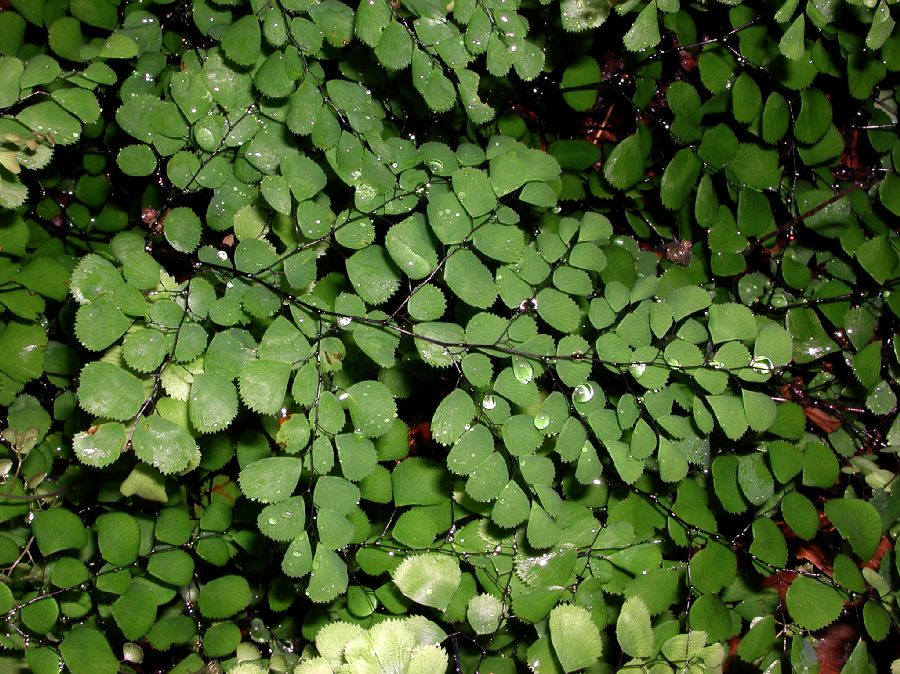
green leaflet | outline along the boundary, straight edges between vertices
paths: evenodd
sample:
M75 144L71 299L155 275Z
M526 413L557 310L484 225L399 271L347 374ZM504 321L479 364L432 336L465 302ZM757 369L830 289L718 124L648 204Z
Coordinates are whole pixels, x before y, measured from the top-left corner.
M549 613L550 636L554 652L562 665L563 671L570 672L578 670L593 664L602 655L602 645L599 632L590 619L590 613L582 607L564 604L556 607Z
M291 496L299 480L302 464L301 460L287 457L269 457L263 458L248 465L241 471L239 479L242 493L249 499L266 503L275 503Z
M468 430L465 430L465 424L462 424L464 431L449 453L447 459L448 467L454 472L460 475L469 475L486 459L492 454L494 446L494 440L489 430L478 423ZM452 418L447 420L446 424L463 419L457 411ZM464 407L464 400L459 407L454 406L454 410ZM434 421L433 426L438 425L439 429L443 426Z
M222 35L222 47L227 57L240 66L249 66L256 61L260 51L261 31L259 23L256 17L252 15L242 17L228 26Z
M692 557L690 562L691 582L697 589L703 592L717 592L730 585L734 579L737 569L737 557L729 548L719 542L709 542L707 546Z
M749 425L744 407L740 399L731 395L707 396L706 400L712 409L719 424L730 439L737 440L741 438L747 430Z
M203 433L215 432L226 428L236 416L238 409L238 402L237 391L230 380L221 375L209 373L202 373L195 376L192 380L189 406L191 422L196 429Z
M45 101L28 106L16 115L16 119L35 132L52 134L59 145L71 145L78 139L81 133L81 125L78 119L66 111L64 107L53 101Z
M85 410L97 416L126 421L135 416L144 400L144 390L140 380L133 375L110 363L100 361L87 364L81 374L79 388L79 402Z
M121 566L133 563L137 558L139 552L140 538L140 531L137 519L125 513L114 512L104 514L97 518L93 526L97 534L99 548L104 559L111 564Z
M597 99L597 93L592 87L601 81L601 69L595 58L584 56L572 61L564 72L561 84L564 99L568 105L576 110L584 111L590 108Z
M732 94L732 111L736 120L745 124L752 122L760 112L762 104L762 97L760 89L753 77L746 73L742 73L735 82Z
M92 627L85 625L78 625L70 631L59 647L63 661L73 674L85 674L96 671L110 671L118 666L118 662L107 640L102 633Z
M415 334L420 338L416 340L416 347L423 361L430 365L438 367L448 367L459 358L462 352L461 346L465 340L464 330L459 326L451 323L434 322L418 323L414 328Z
M384 248L377 246L370 246L356 253L347 260L347 273L354 287L364 301L372 305L382 304L390 298L399 287L400 279L397 269L388 257Z
M132 440L135 453L143 461L157 468L161 473L166 474L181 472L199 460L199 451L193 438L185 429L173 422L155 414L138 421Z
M623 38L623 43L628 50L635 52L640 52L656 45L660 41L660 36L657 15L657 0L652 0L641 11L632 26Z
M259 343L257 354L260 358L289 364L293 367L300 363L310 355L311 351L306 340L293 323L282 316L278 316L267 328Z
M397 21L390 21L385 27L374 49L376 57L381 65L390 70L401 70L407 67L411 62L413 50L413 44L412 39L407 28Z
M436 442L445 445L451 445L458 441L463 434L470 429L470 425L476 414L475 406L470 396L462 390L457 389L442 401L438 407L432 420L431 432Z
M472 597L469 601L467 609L467 619L477 634L489 634L494 632L499 628L503 607L500 601L492 595L488 594L483 594Z
M560 9L563 27L566 31L579 32L598 27L605 21L609 14L609 7L596 0L591 0L587 2L577 2L573 0L564 0L561 4Z
M848 541L858 557L864 560L870 559L881 539L881 519L876 509L868 502L858 499L834 499L826 502L825 513L828 518Z
M757 453L738 457L737 479L742 491L749 502L758 506L763 504L774 492L774 481L761 454Z
M781 178L777 155L774 151L762 149L758 145L747 143L740 143L736 152L729 165L738 181L752 189L761 190L775 187Z
M793 531L806 540L811 539L815 534L819 525L818 513L808 498L798 492L792 492L785 495L781 505L782 512L786 521Z
M624 604L616 625L616 633L619 644L624 652L634 657L647 657L652 653L653 635L650 620L650 615L644 603L638 597L630 597Z
M751 340L756 336L757 328L752 313L748 308L734 303L720 305L713 305L709 310L709 331L714 343L719 343L731 340Z
M233 653L240 642L241 638L240 629L234 623L226 622L213 624L203 635L203 648L211 657L221 657Z
M783 534L769 518L761 518L754 521L753 526L753 542L750 549L751 554L755 555L762 562L775 568L782 568L787 560L787 547Z
M120 338L131 325L132 321L119 309L111 299L101 298L79 308L76 318L75 328L78 339L84 346L93 351L99 351L104 350Z
M450 557L434 553L428 553L407 557L392 573L393 582L402 593L417 603L443 610L447 607L460 582L460 570L457 562Z
M8 56L4 56L0 58L0 88L0 104L4 107L8 107L17 101L20 93L20 81L22 77L24 69L24 64L19 59Z
M364 437L359 433L343 434L336 436L335 441L338 458L345 478L354 481L359 481L369 476L375 467L377 459L377 453L373 444L369 439Z
M617 144L610 155L604 167L604 178L614 187L621 190L629 188L641 179L644 173L643 165L645 153L640 135L635 133Z
M438 260L435 248L424 218L420 215L411 217L393 226L388 233L385 240L387 250L399 269L411 279L424 279L436 267Z
M86 544L86 531L80 519L72 512L63 508L57 508L35 514L32 528L38 547L43 555L49 555L62 550L71 549L77 549Z
M126 497L135 495L148 500L165 503L167 499L164 478L161 473L150 465L139 463L133 469L119 487L119 491Z
M682 148L675 156L664 172L661 184L661 198L664 205L671 210L677 210L684 204L700 173L701 163L696 155L690 148Z
M459 80L458 87L459 97L470 120L477 125L485 124L493 119L495 115L495 110L480 99L478 92L480 78L478 74L468 69L455 71Z
M331 476L324 476L317 481L313 496L314 505L345 514L349 513L356 505L360 497L359 487L342 478Z
M228 617L245 608L250 600L250 589L246 580L242 576L227 575L220 577L201 586L198 599L198 606L202 614L208 618L221 618Z
M465 240L472 230L472 221L456 194L451 192L432 197L429 201L427 212L430 226L439 240L446 244L459 243Z
M368 437L378 437L387 432L396 416L396 405L388 387L379 382L371 381L364 381L353 385L338 397L347 408L358 432Z
M562 332L568 333L575 332L580 322L580 312L575 302L566 295L552 288L545 288L536 295L534 300L539 315L551 326Z
M461 249L451 256L445 265L444 278L451 290L465 302L473 306L486 309L494 303L497 293L493 278L487 267L469 250Z
M497 203L496 197L486 174L482 171L470 168L462 168L453 173L452 180L454 192L466 211L473 217L481 216L493 210Z
M136 640L145 635L156 621L157 616L155 596L153 591L149 586L132 582L127 591L114 602L111 608L111 612L118 626L127 638Z
M515 481L509 481L502 488L498 494L491 513L491 519L501 527L511 528L525 521L529 516L530 503L527 496L520 486Z
M307 533L303 532L291 542L284 554L281 566L282 571L290 578L300 578L306 575L311 571L313 558L309 538Z
M171 210L164 223L164 231L166 238L176 250L183 252L192 252L199 244L202 227L201 221L193 211L187 208L182 207Z
M840 614L843 604L843 597L838 591L829 585L819 582L812 578L800 576L793 581L786 594L786 605L793 619L808 629L816 630L831 624Z
M508 481L509 477L508 470L505 462L500 454L492 451L485 459L479 462L475 468L471 471L465 487L467 494L477 501L492 501L497 498Z
M743 639L738 651L739 657L746 662L752 661L763 655L774 641L775 637L775 631L774 618L770 616L761 619L748 631L747 636Z
M154 554L150 557L147 568L149 573L163 581L178 586L188 585L192 579L195 566L193 558L183 550L173 549L175 550L165 550Z
M554 159L549 155L522 147L517 147L511 151L497 155L490 160L490 181L496 196L501 197L510 193L529 182L534 181L551 181L560 174L560 168Z
M885 237L881 236L864 242L856 252L856 257L870 275L880 282L884 282L896 275L898 257L896 252Z
M796 61L803 55L804 51L805 21L805 17L801 14L795 18L782 37L779 43L779 49L785 57Z
M280 410L287 387L290 371L290 366L283 362L272 360L257 360L249 362L241 369L239 379L240 392L242 401L252 410L265 414L275 414Z
M111 464L118 458L126 442L126 430L122 424L113 422L102 424L75 435L73 439L73 449L80 460L87 465L102 468Z

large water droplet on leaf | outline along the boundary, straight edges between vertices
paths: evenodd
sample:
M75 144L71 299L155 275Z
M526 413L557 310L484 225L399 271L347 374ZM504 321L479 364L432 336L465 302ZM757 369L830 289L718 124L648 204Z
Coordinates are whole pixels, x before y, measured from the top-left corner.
M770 374L774 368L774 364L770 358L766 356L756 356L750 360L750 368L755 372L764 375Z
M575 402L585 403L591 400L594 395L594 387L590 384L582 384L575 387L573 391L573 398Z
M520 358L514 358L513 363L513 372L515 377L520 383L527 384L531 382L534 375L532 365L527 361Z

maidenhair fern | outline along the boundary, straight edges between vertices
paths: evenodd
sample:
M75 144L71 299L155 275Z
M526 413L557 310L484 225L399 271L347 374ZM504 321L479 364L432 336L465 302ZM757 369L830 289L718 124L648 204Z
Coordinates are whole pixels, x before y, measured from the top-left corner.
M893 2L753 2L437 0L155 0L8 0L0 13L0 402L7 410L0 452L0 607L5 665L37 672L195 671L264 672L612 671L811 670L880 671L892 655L884 645L897 624L897 398L900 255L896 81L900 52Z

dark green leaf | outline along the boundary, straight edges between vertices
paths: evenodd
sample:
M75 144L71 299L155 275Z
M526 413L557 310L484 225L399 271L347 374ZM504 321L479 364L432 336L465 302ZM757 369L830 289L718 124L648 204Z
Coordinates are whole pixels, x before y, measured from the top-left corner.
M242 576L226 575L215 579L201 586L198 598L198 606L201 613L208 618L225 618L235 614L244 609L250 602L251 597L250 588L247 582Z
M640 180L644 175L644 152L639 134L634 134L619 142L612 151L604 166L604 177L614 187L621 190L627 189Z
M843 598L837 590L827 583L805 576L799 576L794 579L786 593L786 604L792 618L800 625L810 630L818 630L830 624L839 617L843 606Z
M222 47L227 57L240 66L249 66L255 63L260 54L261 32L259 21L254 14L244 16L230 24L225 30L222 36Z
M699 176L701 165L700 160L691 148L682 148L676 154L665 170L662 178L660 195L663 205L670 210L678 210L685 203Z
M597 99L598 93L597 86L601 79L601 69L596 60L588 56L581 56L570 63L563 74L561 84L564 99L569 106L578 111L585 111L592 107Z
M90 674L102 671L112 672L118 670L118 661L111 649L107 640L101 632L88 625L76 625L65 637L59 647L60 653L65 664L73 674Z
M852 498L841 498L825 501L825 514L831 522L848 541L858 557L864 561L868 561L874 554L882 535L881 519L876 508L866 501Z

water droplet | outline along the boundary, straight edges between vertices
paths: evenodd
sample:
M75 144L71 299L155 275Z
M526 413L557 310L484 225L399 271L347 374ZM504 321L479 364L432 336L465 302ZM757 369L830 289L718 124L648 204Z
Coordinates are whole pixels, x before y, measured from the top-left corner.
M770 374L774 368L774 364L770 358L764 355L760 356L757 356L751 359L750 364L750 368L755 372L759 374L766 375Z
M482 407L487 410L491 410L495 408L497 404L496 399L492 395L488 395L484 397L482 403Z
M347 316L342 316L337 319L338 326L345 327L347 326L352 322L352 318Z
M518 357L514 357L513 362L513 372L515 377L520 383L527 384L533 380L534 373L531 364L526 360Z
M546 412L541 412L537 415L536 415L533 422L536 429L540 430L544 430L549 426L550 422L550 417Z
M573 391L573 398L575 402L585 403L591 400L594 395L594 387L590 384L582 384L575 387Z
M272 517L271 517L269 518L268 519L268 523L271 525L276 525L277 523L277 522L276 518Z

